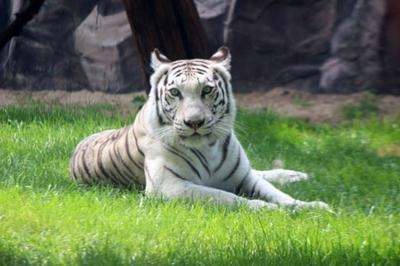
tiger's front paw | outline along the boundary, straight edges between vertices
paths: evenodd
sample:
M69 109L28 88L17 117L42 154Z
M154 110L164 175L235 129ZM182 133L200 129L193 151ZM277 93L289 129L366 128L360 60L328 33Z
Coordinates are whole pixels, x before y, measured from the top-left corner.
M256 199L254 200L248 200L247 203L247 207L248 207L253 210L268 209L278 209L278 205L273 203L266 202L261 200L256 200Z
M296 200L292 207L296 209L324 209L332 212L332 210L327 203L320 201L314 201L308 202L300 201Z
M309 178L308 174L302 172L290 170L280 169L276 169L272 171L275 171L277 175L277 176L270 181L272 181L281 184L291 183L309 179Z

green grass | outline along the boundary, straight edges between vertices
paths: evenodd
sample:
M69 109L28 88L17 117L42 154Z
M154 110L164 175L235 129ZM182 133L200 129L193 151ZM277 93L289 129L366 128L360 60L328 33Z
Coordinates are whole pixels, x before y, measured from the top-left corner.
M292 195L304 200L324 200L334 207L336 214L315 210L292 212L282 210L253 212L242 208L229 209L200 202L166 201L145 198L141 192L119 190L107 187L80 188L68 178L68 159L75 145L85 136L104 129L118 127L134 121L132 117L122 118L110 106L72 107L42 107L35 105L28 107L0 109L0 265L255 265L400 265L400 157L396 154L382 154L379 150L383 147L400 147L400 120L381 120L374 118L351 120L336 126L310 124L297 120L280 117L269 112L240 112L238 116L237 132L255 168L269 168L274 159L284 160L286 168L305 171L313 176L312 180L281 187Z

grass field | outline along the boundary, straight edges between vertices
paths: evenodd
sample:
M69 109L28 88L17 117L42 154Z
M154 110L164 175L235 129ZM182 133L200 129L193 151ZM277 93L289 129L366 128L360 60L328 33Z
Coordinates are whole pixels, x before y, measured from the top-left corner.
M44 107L33 105L29 107L0 109L0 265L254 265L400 265L400 119L382 121L372 115L363 119L351 119L339 125L314 125L296 120L280 117L268 112L240 112L238 116L237 132L255 168L268 169L274 159L284 160L286 168L300 170L311 174L312 180L280 187L285 191L302 200L323 200L333 207L336 214L318 210L292 212L283 210L254 212L243 209L227 209L200 202L166 201L145 198L141 192L118 190L106 187L80 188L69 180L67 167L70 154L74 147L83 137L100 130L122 126L134 120L115 115L111 106L73 107Z

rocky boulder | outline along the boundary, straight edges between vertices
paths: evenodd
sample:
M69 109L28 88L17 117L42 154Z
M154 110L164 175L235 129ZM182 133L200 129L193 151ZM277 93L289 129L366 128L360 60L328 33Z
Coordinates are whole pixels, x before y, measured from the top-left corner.
M238 0L231 6L227 20L227 27L226 42L233 52L233 76L239 90L247 90L251 88L263 88L296 83L295 87L312 88L317 87L320 67L325 60L329 51L330 37L333 32L336 18L335 14L336 0L330 0L283 0L279 1L269 0L242 1Z
M321 68L321 75L319 85L320 90L327 91L351 92L357 89L368 89L372 90L376 88L382 69L380 59L380 47L381 35L385 10L385 2L373 0L358 0L353 7L352 12L337 28L331 39L330 52L329 58L325 61Z
M137 90L141 87L140 65L138 55L134 45L135 43L125 12L120 0L106 1L103 0L98 3L87 17L82 22L74 32L74 50L80 60L80 64L88 81L88 85L92 90L117 93Z
M36 89L79 89L88 87L88 83L81 66L80 59L75 52L73 34L76 29L91 10L96 3L95 1L85 1L85 5L80 4L76 1L64 0L49 0L44 3L38 15L26 25L21 35L11 41L6 49L7 57L3 63L4 67L3 72L3 84L16 88L22 87ZM21 7L16 4L21 1L10 1L11 11L13 16Z

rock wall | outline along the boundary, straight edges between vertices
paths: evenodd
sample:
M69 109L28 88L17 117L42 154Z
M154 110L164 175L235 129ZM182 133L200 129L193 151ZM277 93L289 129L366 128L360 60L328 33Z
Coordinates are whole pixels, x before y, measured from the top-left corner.
M319 88L324 91L328 91L333 90L341 92L352 92L355 88L375 90L377 86L382 69L380 60L381 36L386 5L384 1L368 0L357 0L350 15L341 22L332 36L330 43L330 53L329 57L324 63L321 68L321 75L319 84Z
M261 0L245 1L237 0L232 5L229 12L227 26L226 41L230 47L234 56L232 66L234 80L239 90L246 90L251 87L262 89L268 87L291 84L296 87L307 88L316 88L318 84L319 69L329 53L329 40L333 33L335 22L335 0L323 0L319 1L311 0Z
M123 7L120 0L101 0L93 9L90 14L86 17L75 31L73 35L75 52L80 59L80 63L88 82L87 86L93 89L108 92L126 92L140 89L141 81L139 55L134 46L135 42Z
M287 86L310 91L347 93L367 89L383 92L400 93L400 2L395 0L194 0L209 38L210 47L215 50L224 43L230 47L233 55L232 67L234 87L236 91L264 90L277 86ZM135 45L121 0L47 0L41 11L26 27L22 35L14 39L0 54L0 86L37 89L62 89L71 90L86 89L118 93L141 89L140 65ZM21 1L0 0L0 31L18 9Z
M3 86L10 86L16 88L21 87L35 89L78 89L89 87L87 79L82 69L80 60L75 51L73 33L83 20L90 12L96 3L95 1L86 0L84 6L77 1L65 0L46 0L38 14L32 21L28 23L19 37L13 39L6 48L7 56L2 63L3 67ZM17 1L9 1L10 5L14 5L11 11L10 17L14 15L20 8L14 6Z
M247 90L251 87L269 87L285 85L296 88L322 92L334 92L347 93L366 89L373 90L379 90L380 81L383 68L381 53L382 45L381 39L386 11L386 0L283 0L279 1L271 0L244 1L238 0L231 6L227 28L228 33L226 42L232 47L232 52L241 55L234 58L233 66L236 82L243 90Z

